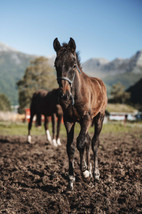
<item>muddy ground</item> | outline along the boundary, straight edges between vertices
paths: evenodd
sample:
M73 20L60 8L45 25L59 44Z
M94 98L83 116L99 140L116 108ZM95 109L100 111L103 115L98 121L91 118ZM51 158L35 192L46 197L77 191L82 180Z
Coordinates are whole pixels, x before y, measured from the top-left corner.
M18 213L34 214L67 213L99 213L97 214L106 213L142 213L142 197L141 193L142 169L142 134L138 133L131 133L127 134L121 134L117 135L113 134L107 134L101 135L101 143L99 151L99 163L101 175L100 181L97 184L92 181L88 184L83 181L80 174L78 152L76 149L75 158L75 167L76 181L74 187L74 191L70 192L67 187L68 185L68 164L66 151L65 140L62 140L62 147L54 148L46 143L45 142L45 136L39 137L33 136L34 144L30 144L26 143L26 137L12 137L0 136L0 213L7 213L11 214Z

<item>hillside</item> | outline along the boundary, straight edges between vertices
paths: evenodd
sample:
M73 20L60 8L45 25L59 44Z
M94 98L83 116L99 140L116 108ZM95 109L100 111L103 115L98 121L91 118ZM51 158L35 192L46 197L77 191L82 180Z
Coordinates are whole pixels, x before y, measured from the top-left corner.
M123 84L127 88L134 84L142 78L142 51L138 51L138 52L128 59L122 59L118 58L112 61L107 60L102 58L92 58L83 63L82 66L84 72L91 76L95 76L103 79L107 87L108 94L110 93L111 87L114 84L119 82ZM20 52L1 43L0 44L0 93L3 93L8 96L9 100L11 101L12 105L18 104L18 93L16 83L24 74L25 70L30 63L30 61L36 58L38 56L34 56L23 53ZM52 67L54 63L54 57L49 59L49 63Z
M22 77L27 66L29 65L30 61L34 59L36 57L34 56L25 54L20 52L1 43L0 44L0 93L2 93L6 94L13 105L17 104L18 102L18 95L16 86L16 82Z
M130 58L128 59L124 59L116 58L115 60L111 61L109 61L105 59L98 59L94 58L90 59L84 63L83 64L82 66L84 71L90 75L91 76L95 76L103 79L107 87L109 92L111 86L116 83L118 82L122 83L125 87L126 88L130 87L132 85L137 82L141 77L142 79L142 51L138 51L137 53Z

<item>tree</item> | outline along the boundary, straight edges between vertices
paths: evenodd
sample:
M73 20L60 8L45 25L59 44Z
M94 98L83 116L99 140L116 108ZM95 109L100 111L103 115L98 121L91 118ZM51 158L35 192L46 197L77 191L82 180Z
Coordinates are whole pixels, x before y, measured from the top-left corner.
M116 83L118 84L114 84L112 87L111 92L111 97L109 101L115 103L127 103L129 101L130 97L130 93L125 91L124 89L125 89L123 85L120 83Z
M11 111L11 106L10 102L5 94L0 94L0 110L3 111Z
M17 82L19 98L19 113L23 113L25 108L28 107L29 107L33 93L38 90L41 89L45 89L49 91L50 90L56 87L57 87L55 72L53 68L49 66L48 61L48 59L44 57L39 57L32 61L30 65L25 71L25 73L23 77L20 81Z

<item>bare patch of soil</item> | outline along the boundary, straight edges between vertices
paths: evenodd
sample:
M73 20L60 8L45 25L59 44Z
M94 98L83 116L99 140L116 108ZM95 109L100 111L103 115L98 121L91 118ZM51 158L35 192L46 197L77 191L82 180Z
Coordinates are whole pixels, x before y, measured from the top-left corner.
M79 157L78 152L76 149L75 158L75 167L76 181L72 192L68 191L68 161L66 151L66 139L62 140L62 146L55 148L45 143L45 137L34 137L34 144L28 144L26 141L26 137L12 137L0 136L0 213L7 213L11 214L16 213L36 214L53 213L69 213L73 214L80 213L122 213L142 213L142 197L141 193L142 177L142 138L135 133L118 135L108 134L101 135L101 143L99 151L99 164L101 176L100 180L97 184L92 181L89 183L85 183L82 179L79 168ZM91 159L93 159L91 153Z

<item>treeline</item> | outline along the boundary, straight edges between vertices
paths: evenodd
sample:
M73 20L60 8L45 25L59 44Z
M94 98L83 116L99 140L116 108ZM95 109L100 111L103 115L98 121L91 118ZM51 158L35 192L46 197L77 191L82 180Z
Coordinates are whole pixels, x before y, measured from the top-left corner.
M55 72L54 68L51 67L48 62L48 59L44 57L40 57L35 59L34 59L26 69L24 74L23 76L17 83L19 107L19 113L23 113L25 112L25 108L29 108L30 106L31 99L34 92L40 89L44 89L49 91L52 89L57 87L57 84ZM7 111L11 110L11 105L9 100L6 95L2 94L0 94L0 111Z
M19 101L19 113L23 113L25 112L25 108L29 108L30 106L32 96L34 92L40 89L44 89L48 91L52 90L54 88L58 87L56 79L55 69L49 65L48 59L44 57L40 57L35 59L34 59L26 69L24 74L22 78L17 82L18 93ZM137 104L132 102L132 98L131 91L128 90L126 91L124 86L120 83L117 83L112 86L110 95L109 99L109 103L117 103L128 104L132 105L136 107L136 105L138 106L139 110L142 110L142 103ZM4 94L0 94L0 110L4 111L8 111L11 110L10 103L8 99Z
M5 94L0 94L0 111L11 111L11 105L9 100Z
M130 103L130 100L131 96L130 92L125 91L125 87L120 83L117 83L112 86L109 100L110 103L117 103L126 104Z
M55 70L50 66L49 67L48 59L44 57L39 57L32 61L30 65L25 71L25 73L21 80L17 81L19 100L19 113L24 113L26 107L27 108L28 107L29 108L32 96L34 92L40 89L44 89L48 91L49 91L54 88L57 87L57 83L55 74Z
M142 111L142 92L142 79L140 79L136 84L130 87L126 90L125 91L125 87L120 83L115 84L112 86L110 96L108 101L110 102L108 103L115 103L126 104L130 105L134 107L140 111Z

